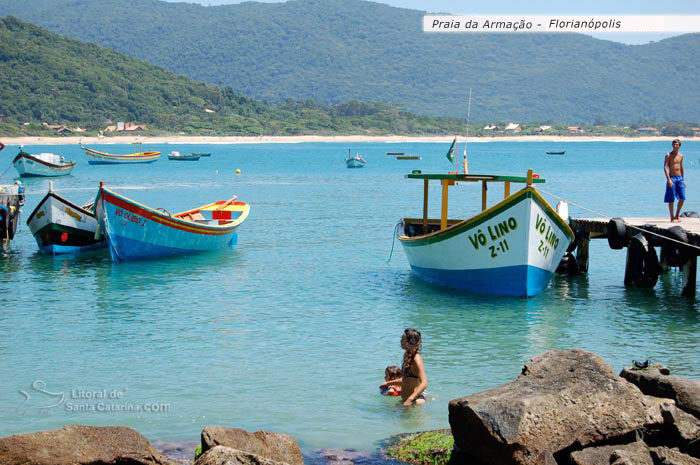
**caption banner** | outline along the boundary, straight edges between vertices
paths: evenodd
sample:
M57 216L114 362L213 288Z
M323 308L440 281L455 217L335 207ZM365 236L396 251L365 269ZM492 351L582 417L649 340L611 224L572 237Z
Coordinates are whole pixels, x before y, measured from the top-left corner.
M672 16L619 16L615 15L603 16L525 16L477 15L473 16L453 15L425 15L423 19L423 32L430 32L548 32L677 32L681 33L700 32L700 15Z

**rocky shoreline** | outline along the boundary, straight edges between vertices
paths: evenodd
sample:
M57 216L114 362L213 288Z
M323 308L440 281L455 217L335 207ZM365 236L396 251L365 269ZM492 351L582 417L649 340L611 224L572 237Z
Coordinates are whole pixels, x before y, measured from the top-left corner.
M136 431L126 427L103 427L68 425L62 429L0 438L0 465L183 465L384 465L397 462L386 454L414 464L573 465L700 465L700 382L671 375L668 369L660 365L625 368L619 375L599 356L580 350L553 350L536 357L524 367L518 379L489 390L453 400L448 404L450 429L413 435L400 435L386 442L388 447L374 455L365 455L349 450L325 449L303 456L295 439L287 434L260 431L253 433L234 428L207 426L202 432L200 441L150 442ZM194 462L195 450L201 451Z

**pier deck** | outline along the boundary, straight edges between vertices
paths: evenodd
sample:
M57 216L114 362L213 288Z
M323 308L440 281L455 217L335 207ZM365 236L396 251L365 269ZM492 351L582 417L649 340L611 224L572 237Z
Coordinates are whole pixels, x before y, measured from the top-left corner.
M627 224L649 232L661 234L666 230L674 226L681 226L686 232L688 236L688 243L696 246L700 246L700 218L696 218L682 217L680 223L674 223L664 217L619 217ZM609 219L605 218L570 218L569 223L572 230L590 234L590 238L607 238L607 230Z
M614 223L608 218L570 218L569 223L577 238L575 247L576 255L568 253L567 264L573 261L573 269L577 272L587 272L588 268L590 239L607 239L611 249L627 249L624 285L652 288L656 283L660 272L665 272L671 267L679 267L683 275L683 288L682 295L695 296L697 268L697 257L700 253L700 218L682 217L680 222L672 222L665 217L618 217ZM655 247L660 247L660 258L656 255Z

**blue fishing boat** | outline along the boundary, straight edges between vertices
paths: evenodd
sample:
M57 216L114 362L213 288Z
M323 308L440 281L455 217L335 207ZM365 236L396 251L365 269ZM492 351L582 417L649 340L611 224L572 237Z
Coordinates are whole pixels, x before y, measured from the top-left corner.
M173 215L161 208L155 209L141 204L106 188L101 182L95 203L96 213L101 232L106 235L109 249L114 261L122 261L160 257L174 255L185 255L215 250L237 245L237 230L249 214L249 205L234 198L224 201L218 201Z
M348 156L345 160L345 162L348 168L361 168L365 166L366 160L365 160L358 154L354 155L356 156L351 156L351 152L349 148L348 151Z

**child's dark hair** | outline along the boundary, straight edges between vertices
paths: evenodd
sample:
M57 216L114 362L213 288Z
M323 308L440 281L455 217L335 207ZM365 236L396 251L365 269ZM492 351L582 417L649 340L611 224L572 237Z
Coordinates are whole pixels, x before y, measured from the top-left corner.
M421 349L421 343L422 341L420 332L413 328L406 328L403 335L406 337L406 345L407 347L404 355L401 373L405 376L416 376L411 374L410 369L414 359L415 355L419 353Z
M385 370L385 378L388 378L389 380L393 380L397 379L401 377L401 371L399 367L397 366L387 366Z

